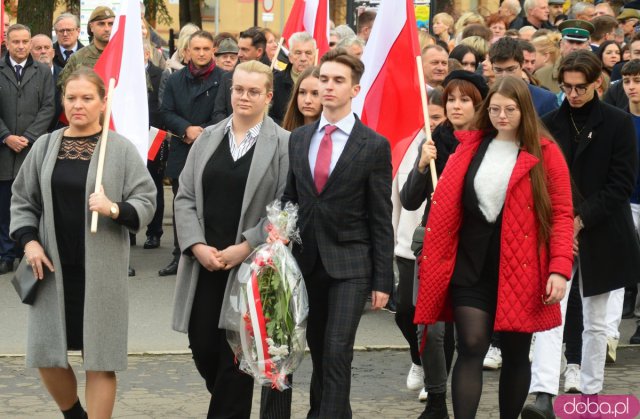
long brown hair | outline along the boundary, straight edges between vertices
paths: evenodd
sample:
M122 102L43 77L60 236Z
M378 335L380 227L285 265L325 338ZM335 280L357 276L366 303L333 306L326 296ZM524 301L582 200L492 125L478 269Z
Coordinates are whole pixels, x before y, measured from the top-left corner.
M282 126L285 130L292 131L297 128L305 125L304 116L301 112L298 106L298 100L297 102L298 95L302 81L309 77L313 77L319 79L319 67L311 67L308 68L300 74L297 81L294 86L288 105L286 113L284 117Z
M542 125L536 114L528 87L524 81L512 76L506 76L497 79L491 88L480 110L476 115L475 128L492 132L496 132L489 118L488 109L492 96L497 93L516 102L520 111L521 119L517 131L517 137L523 149L540 160L531 170L531 178L535 212L538 220L538 233L540 245L547 245L550 237L552 209L543 162L542 150L540 140L541 136L551 139L550 135Z

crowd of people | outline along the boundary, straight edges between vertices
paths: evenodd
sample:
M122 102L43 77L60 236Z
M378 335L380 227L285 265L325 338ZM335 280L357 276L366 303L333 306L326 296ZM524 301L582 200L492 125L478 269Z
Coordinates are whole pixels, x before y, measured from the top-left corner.
M377 17L373 9L360 13L356 32L345 24L330 29L329 52L318 58L314 36L302 31L289 37L286 60L273 30L256 27L214 35L190 23L180 29L174 55L164 57L155 32L141 15L150 125L170 134L154 160L143 164L129 141L110 131L102 189L94 191L106 93L103 81L92 69L110 40L115 14L109 7L97 6L88 19L89 44L81 44L79 17L64 12L53 23L56 41L21 24L6 25L0 78L0 274L14 271L17 262L30 265L42 283L30 312L26 364L39 370L43 383L66 418L110 418L116 400L116 372L127 368L127 277L136 273L128 252L137 232L146 229L145 250L161 247L165 181L173 191L172 256L157 274L176 277L173 329L187 334L194 362L211 395L207 417L250 417L254 379L240 371L219 322L226 286L237 278L237 268L259 244L284 239L267 227L266 205L276 200L298 204L300 239L291 248L304 277L309 299L307 339L313 365L308 418L351 418L350 395L354 337L365 305L394 312L396 322L408 344L411 364L405 384L426 404L420 419L448 419L447 382L451 373L451 399L455 418L475 418L482 391L482 369L500 369L499 410L501 418L551 418L562 375L565 393L582 393L589 401L603 391L605 362L615 362L621 319L637 317L638 328L629 343L640 344L640 185L639 180L640 94L640 4L567 2L556 0L503 0L496 13L434 14L430 31L417 29L428 101L429 125L412 141L393 174L390 142L362 123L351 107L365 69L361 59ZM291 392L262 387L260 418L291 417ZM78 397L76 376L67 359L67 350L82 350L86 377L86 411ZM99 213L100 239L88 233L91 211ZM525 405L528 394L535 394L535 403Z

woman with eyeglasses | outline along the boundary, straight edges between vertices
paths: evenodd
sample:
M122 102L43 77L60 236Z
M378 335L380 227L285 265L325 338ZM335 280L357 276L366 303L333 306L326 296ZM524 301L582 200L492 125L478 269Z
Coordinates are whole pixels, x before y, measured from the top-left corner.
M532 332L554 328L561 323L559 300L563 298L572 267L573 212L568 168L561 150L547 135L537 119L527 84L518 77L505 76L496 80L472 123L477 130L456 133L460 143L449 159L434 193L426 229L419 273L420 283L416 309L416 323L429 325L441 320L453 320L456 326L458 355L452 374L452 395L454 415L457 419L475 418L482 390L483 361L493 332L500 331L503 362L500 379L499 398L500 418L517 419L528 394L531 372L528 356Z
M289 133L278 126L266 115L273 96L273 73L269 67L257 61L248 61L238 65L233 75L231 90L232 115L219 123L204 130L192 147L179 180L180 184L175 203L175 214L178 238L182 253L179 261L174 302L173 329L187 334L196 367L204 379L211 396L207 417L250 418L254 381L251 376L240 371L223 329L218 328L221 309L227 283L236 280L237 268L255 248L266 241L266 206L282 195L288 170L288 145ZM281 394L285 408L290 405L290 390L273 396L277 399Z

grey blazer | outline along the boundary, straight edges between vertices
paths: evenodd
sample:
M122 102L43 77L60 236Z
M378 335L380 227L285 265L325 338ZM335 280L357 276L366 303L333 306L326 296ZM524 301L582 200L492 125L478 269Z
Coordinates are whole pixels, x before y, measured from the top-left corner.
M173 329L180 332L187 332L201 264L186 250L198 243L206 243L203 208L202 179L204 168L224 137L224 129L231 116L216 124L206 128L191 148L179 180L179 190L175 199L175 214L176 226L180 248L183 252L179 262L174 299ZM265 117L257 142L250 168L244 194L239 226L235 243L247 240L252 249L265 242L267 236L266 227L266 206L281 196L284 190L289 165L288 152L289 132L276 125L270 117ZM234 268L230 271L229 283L235 280L238 271Z

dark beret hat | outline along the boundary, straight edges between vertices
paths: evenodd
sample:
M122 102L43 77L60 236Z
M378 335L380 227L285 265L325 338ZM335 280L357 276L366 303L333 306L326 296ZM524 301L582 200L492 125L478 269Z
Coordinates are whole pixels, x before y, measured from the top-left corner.
M460 80L464 80L470 82L477 88L481 95L483 99L488 95L489 87L485 80L481 75L464 70L454 70L447 75L443 83L443 87L446 87L449 82L456 79Z

